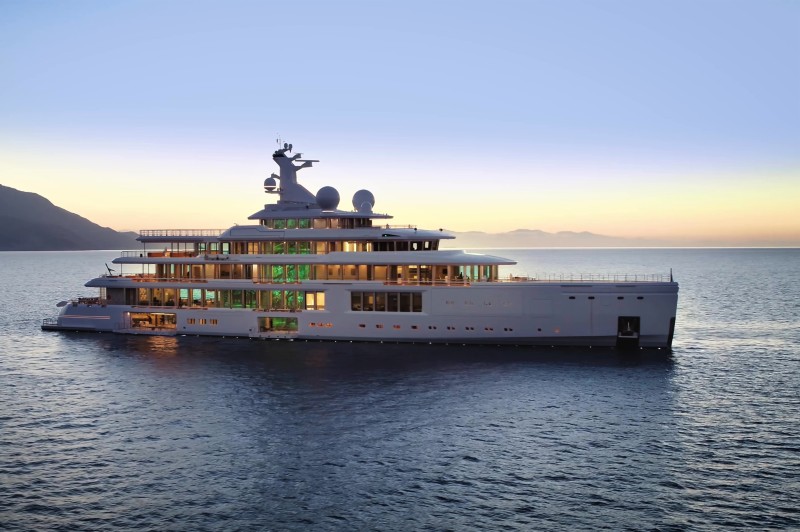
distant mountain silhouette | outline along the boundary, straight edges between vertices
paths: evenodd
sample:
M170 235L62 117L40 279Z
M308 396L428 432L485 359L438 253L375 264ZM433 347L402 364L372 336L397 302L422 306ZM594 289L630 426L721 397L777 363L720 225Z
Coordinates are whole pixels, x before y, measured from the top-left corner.
M131 232L119 232L98 225L78 215L56 206L40 195L0 185L0 251L44 251L110 249L135 249L141 245L135 239L138 234Z
M450 232L456 237L456 241L450 240L441 241L442 247L468 248L517 248L540 247L616 247L659 246L672 244L652 239L629 238L600 235L588 232L579 232L563 231L555 233L550 233L539 230L518 229L509 232L499 233L487 233L478 231L460 232Z

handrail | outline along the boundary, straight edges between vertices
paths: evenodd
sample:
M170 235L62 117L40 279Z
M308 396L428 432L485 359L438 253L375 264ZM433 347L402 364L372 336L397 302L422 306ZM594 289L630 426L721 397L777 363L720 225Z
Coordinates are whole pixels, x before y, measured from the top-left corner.
M170 258L193 258L205 254L216 254L219 252L202 252L189 250L185 251L172 251L134 250L126 250L121 252L121 257L126 258L159 258L163 257Z
M671 278L670 274L660 274L656 273L648 274L636 273L632 274L628 273L602 273L598 274L576 273L545 273L532 276L517 276L511 275L507 278L497 279L501 282L528 282L532 281L553 282L613 282L617 283L624 282L671 282Z
M139 231L139 235L143 237L191 237L195 236L208 237L217 237L228 229L144 229Z
M398 225L384 224L386 225L375 226L376 229L417 229L416 225L407 224L409 225Z
M129 279L135 282L206 283L210 281L240 281L248 283L265 284L301 284L305 282L350 281L375 282L381 282L385 285L401 285L470 286L477 282L481 283L550 282L589 283L662 282L672 282L670 274L575 274L571 273L551 274L540 274L533 276L518 276L510 275L504 278L492 279L481 278L477 279L412 279L392 280L370 279L297 279L293 281L280 281L264 278L249 278L165 277L159 277L151 273L133 274L110 275L104 274L100 276Z

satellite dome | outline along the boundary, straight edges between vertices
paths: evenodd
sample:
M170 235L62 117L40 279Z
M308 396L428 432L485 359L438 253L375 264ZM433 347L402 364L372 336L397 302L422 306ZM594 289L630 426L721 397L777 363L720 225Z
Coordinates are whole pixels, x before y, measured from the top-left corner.
M268 177L264 182L264 188L266 192L270 192L276 189L277 183L274 177Z
M363 212L367 213L372 212L372 209L375 203L374 195L369 191L363 188L355 193L352 200L353 206L358 212Z
M324 186L316 193L316 201L322 210L333 210L337 208L340 200L340 196L337 190L330 186Z

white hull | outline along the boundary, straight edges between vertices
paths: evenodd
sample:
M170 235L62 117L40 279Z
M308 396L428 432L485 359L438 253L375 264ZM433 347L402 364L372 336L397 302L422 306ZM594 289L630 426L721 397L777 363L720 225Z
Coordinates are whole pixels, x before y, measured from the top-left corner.
M385 288L383 283L309 282L301 283L305 290L325 289L329 303L325 310L269 311L248 308L164 307L143 307L127 305L71 304L64 307L56 322L44 325L45 329L99 331L130 334L234 336L257 338L291 338L295 339L488 344L615 346L623 344L636 347L670 347L677 299L677 284L670 282L625 283L568 283L546 282L473 283L470 287L436 286L395 287L422 292L422 312L353 311L350 307L349 291ZM143 313L161 313L171 316L169 326L162 327L133 322L132 317ZM264 330L264 318L296 318L296 328L292 330ZM635 317L638 328L635 335L626 335L620 327L621 317ZM279 289L280 285L259 285L264 289Z

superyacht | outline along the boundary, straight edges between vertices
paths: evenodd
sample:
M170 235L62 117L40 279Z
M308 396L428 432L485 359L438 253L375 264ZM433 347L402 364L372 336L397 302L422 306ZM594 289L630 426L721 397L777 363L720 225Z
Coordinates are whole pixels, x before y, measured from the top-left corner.
M141 230L142 250L126 251L112 261L118 268L85 283L100 290L98 296L61 302L59 316L43 320L42 329L161 335L229 336L269 339L485 344L607 346L625 348L670 348L673 337L679 288L671 275L595 276L577 279L543 279L503 275L502 268L516 263L501 257L440 248L441 241L455 238L444 231L386 224L391 216L374 212L375 198L369 190L360 190L352 197L352 210L339 210L339 191L327 185L314 194L298 182L297 173L317 162L292 153L292 144L283 144L272 156L280 171L264 181L264 191L278 199L249 217L254 223L222 230L200 229Z

